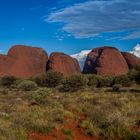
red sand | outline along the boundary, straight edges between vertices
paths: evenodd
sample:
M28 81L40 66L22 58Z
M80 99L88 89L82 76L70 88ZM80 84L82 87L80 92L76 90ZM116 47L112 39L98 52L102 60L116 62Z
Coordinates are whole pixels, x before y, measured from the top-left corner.
M69 118L69 120L67 117L67 122L64 126L63 129L66 130L70 130L72 131L74 135L74 139L72 140L101 140L100 138L92 137L88 135L86 135L83 129L78 127L78 122L74 120ZM40 134L36 133L32 133L29 137L29 140L67 140L65 139L69 137L65 135L62 131L62 129L58 130L54 129L56 130L53 130L52 132L45 136L45 135ZM81 116L81 120L85 119L83 118L85 117Z

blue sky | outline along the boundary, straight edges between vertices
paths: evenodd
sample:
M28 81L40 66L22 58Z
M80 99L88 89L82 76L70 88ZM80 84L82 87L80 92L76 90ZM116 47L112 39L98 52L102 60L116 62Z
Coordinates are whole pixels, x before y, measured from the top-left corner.
M64 52L68 54L74 54L79 52L83 50L89 50L93 48L107 45L116 47L124 51L132 51L133 47L140 43L140 0L76 0L0 0L0 49L2 53L6 53L10 47L17 44L21 44L35 46L44 48L49 54L54 51Z

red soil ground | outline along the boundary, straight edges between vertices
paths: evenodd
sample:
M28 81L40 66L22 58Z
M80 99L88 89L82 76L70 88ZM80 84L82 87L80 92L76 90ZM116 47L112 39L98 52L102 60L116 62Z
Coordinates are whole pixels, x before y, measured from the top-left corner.
M64 125L63 130L70 130L74 135L74 136L73 140L101 140L101 139L96 137L92 137L88 135L86 135L83 129L79 127L79 125L78 121L72 120L74 119L67 118L67 121L65 122L68 122ZM63 133L65 132L62 131L62 129L56 129L52 131L52 132L47 135L46 136L41 134L35 133L30 134L29 139L30 140L67 140L65 139L69 137ZM85 119L84 118L84 116L81 116L81 120Z
M79 125L79 123L87 118L85 115L82 115L76 112L71 110L73 113L80 116L80 120L78 121L74 120L74 119L69 117L65 117L66 123L62 126L59 127L61 128L55 129L47 135L40 134L35 132L36 133L31 133L29 136L29 140L67 140L65 139L69 140L66 138L69 138L68 135L64 134L63 130L70 130L74 135L74 136L73 140L103 140L103 138L99 137L94 137L90 136L85 133L84 129L82 129ZM140 132L140 127L138 126L133 126L129 128L131 129L130 130L137 132ZM117 139L115 140L123 140L121 139L115 138Z

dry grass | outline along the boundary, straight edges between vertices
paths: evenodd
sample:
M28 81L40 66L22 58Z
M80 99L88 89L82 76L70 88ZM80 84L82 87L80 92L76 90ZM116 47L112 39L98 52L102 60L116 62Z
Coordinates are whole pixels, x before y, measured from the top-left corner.
M139 140L139 135L131 133L129 128L136 125L140 120L140 98L139 87L132 87L133 91L128 89L124 92L115 93L105 88L96 89L89 89L72 93L61 93L54 89L39 89L35 91L31 91L25 92L14 89L5 89L1 87L0 90L0 140L27 140L28 134L31 132L38 132L46 134L50 132L54 127L55 129L58 125L62 125L65 121L65 116L71 116L76 119L78 119L78 113L87 115L86 120L81 121L80 126L84 128L86 133L90 135L99 135L107 139L113 139L116 137L120 138L122 137L128 140L134 138ZM77 115L72 112L78 112Z

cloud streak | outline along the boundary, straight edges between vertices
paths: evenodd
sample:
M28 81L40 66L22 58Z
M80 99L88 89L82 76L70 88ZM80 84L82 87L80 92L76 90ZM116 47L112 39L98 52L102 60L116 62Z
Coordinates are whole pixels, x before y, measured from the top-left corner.
M139 39L140 37L140 30L136 31L135 31L128 35L122 38L122 40L126 40Z
M108 32L122 31L134 29L140 29L140 1L138 0L133 1L131 0L93 0L89 1L73 5L74 6L64 8L57 11L51 13L45 21L47 22L54 23L63 23L62 27L62 31L63 30L67 32L70 33L77 38L88 38L96 36L101 33ZM131 36L129 37L127 38L131 38Z

